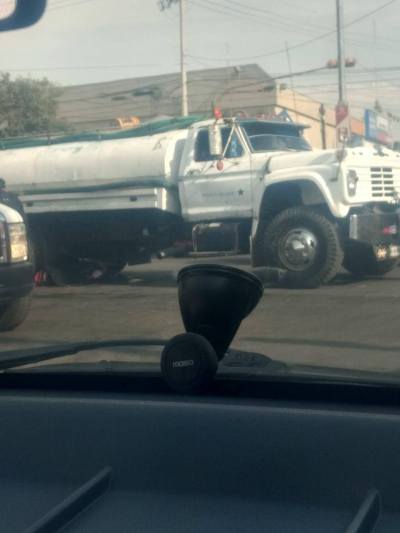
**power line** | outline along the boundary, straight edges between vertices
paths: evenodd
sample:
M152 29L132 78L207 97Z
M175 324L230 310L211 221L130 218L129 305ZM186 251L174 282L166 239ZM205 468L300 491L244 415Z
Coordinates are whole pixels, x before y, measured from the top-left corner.
M259 17L253 14L254 11L259 13L268 15L270 17L265 21L282 29L289 29L289 26L297 31L303 31L308 34L307 28L312 28L314 31L321 26L306 24L302 23L300 29L298 22L293 19L284 18L270 10L263 9L253 6L249 6L235 0L230 0L228 5L221 5L209 0L199 0L210 4L218 9L229 9L233 14L244 15L251 18L252 21L259 22ZM94 1L95 0L60 0L56 3L54 2L49 5L48 11L79 5ZM363 40L348 39L349 41L360 45L361 46L366 43L371 43L372 41L366 39L367 35L360 33L354 33L365 39ZM384 38L385 43L378 43L378 46L382 46L386 47L392 44L400 44L400 41L397 41ZM271 16L279 20L271 21ZM219 10L219 13L225 14L227 12ZM236 11L235 9L231 4L237 6ZM207 8L204 4L202 8ZM307 10L311 12L313 10ZM226 2L226 0L221 1ZM239 7L241 11L238 10Z
M71 66L49 67L40 67L10 68L2 68L1 71L4 72L36 72L57 71L80 70L96 70L111 69L144 68L160 66L160 64L131 64L129 65L91 65Z
M67 120L76 119L80 119L84 123L90 121L103 121L107 119L111 119L127 115L125 114L135 113L133 109L131 113L127 109L121 110L107 108L108 112L113 113L113 116L101 117L97 114L98 108L90 107L86 109L84 117L80 114L68 115L59 114L59 117ZM327 105L331 107L333 112L335 106L335 102L331 98L317 99L311 96L303 95L297 95L297 102L303 102L319 106L322 101ZM193 107L197 107L197 111L203 111L208 109L207 103L211 102L212 98L205 100L201 97L191 99L192 105L192 112L194 112ZM279 102L277 103L267 103L265 107L278 105L285 108L284 102ZM357 110L364 111L365 106L352 106L352 110ZM176 105L176 111L180 107L178 102ZM150 111L155 109L149 106L148 109ZM76 120L75 124L79 124L79 120ZM241 108L240 104L234 107Z
M362 67L359 69L355 67L348 70L348 76L364 76L368 73L374 74L375 69L361 66L359 62L357 63ZM336 69L327 68L321 71L314 74L312 72L309 77L318 78L325 78L328 76L336 75ZM379 72L393 72L400 71L400 65L395 65L391 66L383 67L378 67L377 70ZM273 77L279 76L284 73L274 73L270 75Z
M297 89L310 89L315 88L319 89L330 88L336 87L337 83L335 82L330 82L326 83L309 84L301 85L297 85ZM368 83L374 83L376 79L367 79L365 80L356 80L347 82L347 84L354 89L359 88L363 89L364 85ZM383 83L388 83L393 90L399 90L399 87L393 86L388 82L395 81L400 81L399 77L391 78L378 80L378 83L382 84ZM365 89L370 89L369 87L365 87Z
M297 20L291 19L287 16L283 17L275 12L264 8L263 9L256 7L252 5L244 4L236 0L222 0L225 4L229 4L230 7L233 4L241 8L246 10L247 13L252 14L255 12L269 16L268 17L266 22L271 23L271 16L278 20L281 25L281 27L288 28L290 24L290 26L298 31L302 29L311 28L315 31L317 30L318 32L322 29L319 25L313 24L310 24L309 20L306 24L303 23L302 22L299 29L299 21ZM260 17L256 15L257 19ZM307 34L309 32L306 30Z
M116 102L110 103L105 100L106 97L120 96L124 94L129 94L139 89L146 89L146 85L145 87L135 87L116 93L100 94L87 97L71 98L67 100L60 99L59 101L60 105L64 106L74 102L79 102L86 103L90 102L93 110L109 106L123 107L130 103L125 101L125 103ZM233 86L232 84L224 89L217 97L221 98L232 91L236 91L240 89L252 88L257 85L261 88L269 83L273 83L273 78L262 80L258 79L251 82L248 77L248 82ZM220 84L221 80L213 78L205 78L201 79L189 80L188 86L194 83L208 82L212 82ZM211 90L203 93L197 93L193 96L209 96L213 94L215 95L215 87ZM171 91L164 96L169 99L173 99L172 93L179 89L180 85L175 85ZM137 105L137 102L132 101L132 106ZM311 71L303 71L302 74L305 74ZM280 76L275 79L280 79L284 76ZM104 101L93 101L102 99ZM312 69L313 72L318 69ZM88 110L87 106L84 110ZM236 82L241 80L235 80ZM248 94L248 90L247 93L242 94Z
M229 0L229 3L232 4L254 11L265 14L274 16L278 16L277 14L270 10L265 9L265 8L262 9L258 7L252 6L254 5L249 6L248 4L244 4L236 0Z
M53 11L70 7L73 7L87 3L95 1L96 0L72 0L72 2L71 3L65 2L65 3L61 1L60 2L55 4L55 3L50 4L46 10L46 12Z
M299 26L299 21L292 19L290 19L286 16L282 17L273 11L259 8L252 5L244 4L236 0L229 0L229 5L233 4L245 9L249 14L255 11L259 13L266 14L270 17L272 16L276 18L281 19L286 23L291 20L291 25L295 27L298 32ZM368 35L362 33L356 32L352 32L352 35L364 38L364 41L351 39L355 42L370 42L368 43L374 42L375 44L375 40L365 40ZM308 21L305 26L302 22L302 27L312 28L320 30L321 26L320 25L312 24ZM400 44L400 41L384 39L392 44ZM222 0L223 2L228 3L228 0ZM304 7L302 5L302 10ZM267 20L270 21L270 18Z
M216 4L208 0L190 0L190 3L198 6L199 7L213 11L214 13L221 14L225 16L227 12L228 7L220 4ZM249 15L242 11L238 11L234 8L228 9L232 14L239 15L242 17L244 16L253 23L265 25L265 22L262 22L259 18Z
M247 9L245 10L232 5L220 4L210 0L191 0L191 4L196 5L202 8L213 11L213 12L224 15L230 14L241 17L241 21L245 20L264 26L264 28L267 23L270 27L274 27L280 30L295 30L308 34L309 30L302 26L300 27L296 24L287 20L283 22L279 20L271 20L271 17L267 18L253 13Z
M388 2L354 19L348 23L343 25L343 28L347 28L371 16L384 9L398 0L389 0ZM331 30L327 32L315 37L308 39L304 41L288 47L289 50L294 50L330 36L334 35L336 32L336 30ZM246 56L231 58L231 60L238 61L242 61L258 59L269 57L283 53L286 53L286 47L266 54L262 54L251 56ZM192 56L198 59L202 59L212 61L222 61L226 58L213 58L202 56Z
M100 110L104 110L105 106L110 112L114 112L118 116L129 113L127 103L122 104L118 102L111 103L105 102L90 102L90 97L84 100L91 104L85 107L85 120L98 119L97 114L92 117L87 117L86 112L95 113ZM221 91L217 96L214 91L210 91L202 93L196 93L191 96L192 105L204 109L211 100L221 100L230 91L234 91L236 96L244 95L248 96L249 93L245 91L241 92L236 90L236 87L227 87L225 91ZM305 94L301 92L297 93L296 98L298 102L312 102L317 104L323 101L334 108L335 103L329 97L330 94L336 94L335 90L329 90L315 96L312 94ZM351 108L357 110L363 110L366 105L352 105ZM135 113L138 105L136 102L132 102L132 109L131 113ZM365 99L358 89L357 100L361 101ZM69 118L79 118L81 115L70 115ZM173 105L173 98L169 97L170 103L167 105ZM147 102L147 107L153 108L153 105Z
M381 80L386 81L388 81L381 77L383 76L379 76L377 68L372 68L374 69L371 69L373 73L375 78L375 82L377 82L377 81L378 76ZM399 86L389 82L390 85L397 90L399 90ZM361 65L361 67L365 70L366 68Z
M106 106L110 113L114 111L117 116L128 112L126 108L127 107L121 108L121 104L117 103L111 104L106 104L103 102L94 102L89 106L85 107L85 112L92 112L96 113L99 109L103 110ZM330 98L326 98L326 94L333 91L326 91L324 95L320 95L318 98L300 93L299 92L296 99L300 102L311 102L316 105L323 101L328 105L334 107L335 103ZM210 91L206 93L197 93L193 95L191 99L194 105L199 109L205 109L207 102L215 98L215 92ZM100 120L97 114L90 116L85 115L85 121L92 120ZM364 106L353 105L351 109L363 111L364 110ZM81 118L80 115L68 115L70 116L65 118ZM223 98L225 91L223 91L217 98ZM228 86L227 91L237 89ZM239 93L238 91L234 94L244 94L248 95L248 92ZM136 106L134 104L133 106L132 112L134 112ZM208 98L204 101L203 97Z
M37 72L72 70L85 70L122 69L141 68L158 67L162 64L150 63L137 64L107 65L84 65L49 67L51 66L10 68L4 67L0 71L7 72L32 72L39 71ZM335 70L322 67L311 71L305 71L313 75L319 73L318 76L328 74L332 74L336 72ZM381 72L400 71L400 66L393 66L389 67L378 67L376 72ZM363 71L352 70L350 75L365 75L365 72L372 72L375 70L371 68L363 68ZM281 74L272 75L273 79L289 76L286 74L282 75ZM204 68L204 70L209 70L205 64L201 62L199 62ZM298 74L294 73L293 75L295 78ZM193 58L197 63L197 59ZM201 72L202 69L197 72Z
M16 68L9 68L5 67L1 68L1 72L35 72L81 70L100 70L109 69L114 70L123 69L146 68L151 68L158 67L162 64L150 63L127 64L117 65L113 64L101 65L77 65L71 66L69 65L53 67L49 66L22 67ZM305 71L313 77L319 77L329 75L333 75L336 71L332 69L326 69L323 67L315 70ZM392 66L388 67L378 67L376 72L387 72L400 71L400 66ZM361 71L353 70L348 75L355 76L360 76L364 75L368 72L373 72L375 69L363 68ZM199 70L198 69L191 71L192 73L201 72L204 70L209 70L205 64L194 59L204 68ZM272 79L276 79L289 76L286 74L277 74L279 73L271 75ZM297 77L298 73L293 73L293 77ZM383 81L390 81L382 78ZM106 81L105 83L111 83Z
M232 82L227 87L218 94L217 98L221 99L229 93L242 94L249 94L249 90L258 86L258 92L260 92L269 84L273 84L274 80L289 78L296 76L315 75L316 72L322 72L325 67L319 67L319 68L288 74L279 75L262 80L248 78L240 84L240 79L230 80ZM94 102L93 100L115 96L115 95L128 94L138 89L147 88L145 87L133 87L127 90L116 93L103 94L95 95L91 97L71 99L59 102L64 105L74 101L88 102L93 101L91 106L85 108L85 110L95 111L106 106L116 108L122 112L126 112L126 107L127 101L123 104L119 103L110 103L103 101ZM221 79L211 78L198 78L190 80L189 84L195 84L211 82L220 84ZM201 97L206 97L208 100L213 94L215 98L216 87L209 91L201 93L195 93L191 98L195 100ZM349 85L369 83L369 80L357 80L348 83ZM166 96L169 99L173 100L172 93L180 88L177 84ZM389 67L383 67L383 69L391 71L400 70L399 66L393 66ZM317 100L327 100L321 94ZM325 90L323 93L328 94L336 91ZM131 101L133 107L137 107L137 102ZM320 87L324 84L314 84L315 87ZM382 83L389 81L382 78ZM308 91L313 87L308 85ZM359 91L358 86L353 89ZM313 100L311 94L308 98ZM328 82L328 87L333 85ZM357 106L352 106L352 108L357 108ZM355 72L358 74L366 74ZM302 98L298 98L300 102Z
M237 79L234 87L232 83L218 94L219 100L230 93L248 95L252 88L258 85L259 87L258 93L264 92L262 86L266 86L269 82L273 83L274 80L290 77L289 75L285 75L265 80L258 80L250 81L249 79L244 83L237 85ZM106 105L108 106L125 107L128 103L123 104L115 102L111 103L103 100L105 98L114 95L110 93L109 95L96 95L91 97L87 97L65 100L61 100L60 103L66 105L73 102L91 102L97 109L102 108ZM216 89L215 87L206 92L198 92L192 95L190 99L195 99L199 97L210 97L215 94ZM220 84L220 80L214 78L207 79L201 80L198 79L189 81L189 85L196 83L207 82L212 82ZM177 84L170 92L166 94L164 98L171 99L176 98L171 95L180 88ZM118 93L119 96L123 93L128 94L137 89L137 87ZM336 90L322 90L322 94L335 93ZM308 86L298 87L298 89L305 89L310 90L313 86ZM350 82L350 86L354 83L366 83L374 80L365 80L362 82ZM137 102L132 101L132 106L138 105ZM359 87L354 87L353 90L360 90ZM92 101L100 99L104 101L96 102ZM322 88L318 84L313 87ZM328 84L328 87L332 87L333 84ZM369 87L364 90L371 90Z
M306 11L306 12L315 14L316 10L309 7L310 6L304 5L306 4L305 2L301 2L301 6L299 6L298 1L299 0L295 0L294 4L291 2L287 0L280 0L279 4L286 4L289 8L289 9L293 11L294 10L299 9L303 12Z

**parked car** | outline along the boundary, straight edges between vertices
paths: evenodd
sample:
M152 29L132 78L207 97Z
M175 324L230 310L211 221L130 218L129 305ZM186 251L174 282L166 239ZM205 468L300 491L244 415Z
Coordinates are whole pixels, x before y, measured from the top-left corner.
M6 331L14 329L24 321L28 314L30 306L34 271L29 249L27 232L24 220L22 205L16 196L2 189L0 191L0 331Z

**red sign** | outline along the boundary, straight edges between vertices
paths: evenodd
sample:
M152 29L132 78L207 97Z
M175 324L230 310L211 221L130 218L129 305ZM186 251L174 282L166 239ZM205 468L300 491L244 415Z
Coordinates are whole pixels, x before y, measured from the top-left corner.
M223 116L223 115L222 111L220 107L214 107L213 111L214 117L217 120L222 118Z
M338 104L336 107L336 125L339 125L347 119L349 115L349 112L348 105L344 104Z

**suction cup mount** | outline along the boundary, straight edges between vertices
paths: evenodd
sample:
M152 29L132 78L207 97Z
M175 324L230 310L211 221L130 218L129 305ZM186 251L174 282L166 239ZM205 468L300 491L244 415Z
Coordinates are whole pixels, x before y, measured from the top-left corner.
M172 338L165 347L162 354L161 367L164 378L172 389L182 392L197 392L209 386L215 376L219 362L224 357L241 323L256 307L263 293L263 287L259 279L252 274L232 267L217 265L198 264L183 268L178 275L178 287L179 301L183 322L187 333Z

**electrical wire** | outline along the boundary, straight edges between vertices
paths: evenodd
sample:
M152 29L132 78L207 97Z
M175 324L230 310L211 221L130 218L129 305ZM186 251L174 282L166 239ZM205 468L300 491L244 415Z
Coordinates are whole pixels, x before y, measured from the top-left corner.
M190 0L190 3L199 7L207 9L219 14L226 16L228 13L240 17L241 23L245 20L254 24L260 25L264 27L268 26L269 28L274 27L280 31L285 30L301 32L309 34L309 29L302 26L295 25L294 23L284 22L268 19L262 16L255 15L248 11L245 11L236 7L223 4L218 4L211 0Z
M222 99L229 90L235 90L235 96L242 94L248 96L248 92L241 92L236 90L236 88L228 87L226 90L217 95L215 90L202 93L197 93L189 98L192 106L204 110L208 101L213 100L218 101ZM335 102L326 97L332 93L336 93L336 89L335 91L325 91L316 98L311 94L305 95L298 91L297 100L300 102L315 103L315 105L320 104L322 100L328 105L334 106ZM91 116L86 114L92 112L96 113L99 109L104 109L104 102L92 102L90 106L85 106L85 121L98 119L98 115ZM107 103L107 109L110 111L115 110L116 116L127 114L127 106L119 102L114 104ZM363 110L365 106L350 105L351 109L356 110ZM81 118L81 115L69 115L69 118ZM358 92L358 101L363 100L363 97ZM135 114L134 109L137 105L133 105L132 114ZM150 109L155 104L148 104ZM173 100L177 97L169 97ZM205 96L207 100L203 100Z
M137 87L115 93L103 93L100 95L96 95L89 97L71 98L67 100L60 99L60 104L65 105L77 102L89 103L91 102L98 108L103 108L106 101L108 106L124 107L129 102L122 104L121 101L111 103L105 99L114 97L132 93L136 90L141 90L152 87ZM262 89L278 79L283 79L280 76L269 80L252 80L248 79L243 83L225 88L220 97L228 95L229 93L246 95L250 94L254 94L254 89L259 86L258 93L267 92ZM326 89L320 89L321 85L315 85L301 86L296 89L305 89L310 92L327 93L336 93L336 89L333 88L335 84L326 84ZM359 84L372 83L374 79L361 81L349 82L349 86L351 90L371 90L370 86L364 88ZM217 90L216 87L204 92L197 92L189 97L192 99L198 97L209 97L216 94ZM180 89L180 85L177 84L167 93L162 98L172 99L177 97L173 96L174 92ZM202 82L209 83L214 83L220 86L221 79L203 79ZM188 85L199 84L199 79L189 80ZM97 103L93 100L100 100ZM227 80L222 80L224 84ZM383 84L386 80L382 80ZM352 84L356 84L355 88Z
M2 71L13 72L36 72L57 71L80 70L92 70L115 69L120 69L143 68L154 67L161 66L161 64L152 64L141 64L119 65L89 65L73 66L45 67L41 67L9 68L11 69L2 67Z
M72 0L72 2L67 2L51 3L46 10L46 12L55 11L66 8L70 7L74 7L80 5L95 1L96 0Z
M343 25L343 28L347 28L352 26L384 9L398 0L389 0L388 2L358 17ZM294 50L330 36L336 34L336 30L331 30L327 32L311 38L304 41L288 47L289 50ZM286 47L275 51L264 54L231 58L230 59L234 61L244 61L264 58L269 57L283 53L286 53ZM196 58L211 61L222 61L227 59L225 58L212 58L204 56L192 56ZM191 0L192 3L195 0Z

